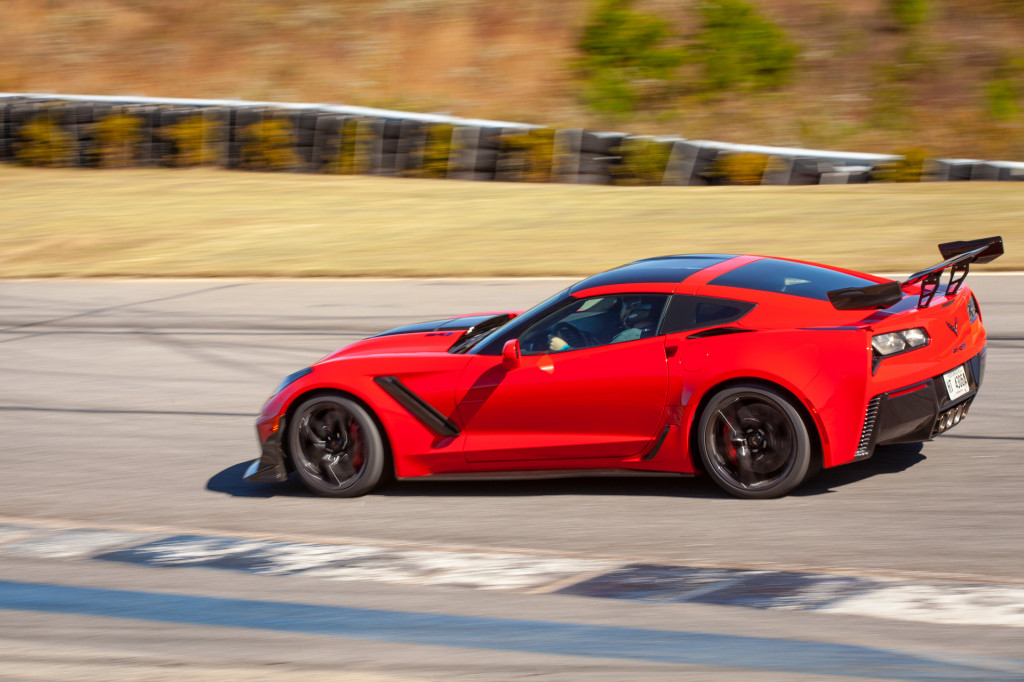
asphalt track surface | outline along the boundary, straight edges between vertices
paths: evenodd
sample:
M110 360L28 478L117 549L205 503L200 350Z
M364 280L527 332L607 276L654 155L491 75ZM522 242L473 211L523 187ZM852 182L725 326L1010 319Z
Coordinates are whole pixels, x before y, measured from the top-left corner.
M762 679L1024 679L1024 628L977 619L960 623L929 616L937 605L919 604L917 620L888 618L883 609L858 614L797 608L778 601L771 609L727 602L582 596L558 583L538 590L482 589L425 581L325 580L303 572L281 575L208 566L98 560L99 553L67 551L69 539L104 533L111 546L125 546L154 537L209 537L323 545L386 547L409 556L501 554L564 561L824 575L978 590L987 585L1005 594L1000 606L1011 624L1024 615L1024 604L1005 601L1024 586L1024 424L1020 386L1024 371L1024 277L970 275L990 334L987 380L966 422L930 444L884 448L867 462L830 470L783 500L749 501L726 498L706 479L564 479L540 481L404 482L357 500L317 499L293 481L278 485L245 485L240 474L257 453L253 417L281 377L356 339L399 324L461 313L525 308L565 286L558 280L478 281L49 281L0 283L0 678L5 679L441 679ZM33 551L14 551L22 536L33 538Z

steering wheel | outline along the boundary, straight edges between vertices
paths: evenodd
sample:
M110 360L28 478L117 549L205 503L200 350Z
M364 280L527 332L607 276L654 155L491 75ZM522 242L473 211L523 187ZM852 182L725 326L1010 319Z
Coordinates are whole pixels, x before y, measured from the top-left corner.
M572 324L566 322L562 322L555 326L553 336L557 336L567 343L571 348L581 348L589 345L587 340L585 334Z

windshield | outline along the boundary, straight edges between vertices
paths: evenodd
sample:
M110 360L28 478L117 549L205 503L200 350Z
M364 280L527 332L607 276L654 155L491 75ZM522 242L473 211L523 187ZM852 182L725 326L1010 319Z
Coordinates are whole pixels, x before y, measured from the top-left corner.
M489 318L469 328L466 332L449 350L450 353L464 353L475 345L478 341L482 339L490 332L501 328L514 318L512 314L500 314Z
M449 352L468 353L491 355L500 355L502 346L507 339L517 337L521 330L543 315L547 314L552 308L560 305L571 298L566 289L533 307L522 314L496 328L490 329L473 338L469 338L475 327L451 348Z

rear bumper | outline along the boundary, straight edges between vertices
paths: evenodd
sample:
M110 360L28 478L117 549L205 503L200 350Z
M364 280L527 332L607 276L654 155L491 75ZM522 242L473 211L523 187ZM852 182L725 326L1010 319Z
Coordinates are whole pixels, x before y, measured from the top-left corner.
M868 459L874 453L875 446L926 441L956 425L965 417L984 379L986 348L963 364L967 373L969 392L950 401L942 374L917 383L875 396L868 404L861 440L854 460Z

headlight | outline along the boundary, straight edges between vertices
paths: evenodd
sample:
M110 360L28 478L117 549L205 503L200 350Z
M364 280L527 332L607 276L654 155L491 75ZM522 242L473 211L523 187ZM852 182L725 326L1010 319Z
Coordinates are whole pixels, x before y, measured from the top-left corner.
M872 336L872 348L879 354L883 356L891 355L918 348L928 344L929 338L923 327L899 331Z
M300 378L312 372L312 367L308 367L295 372L285 377L271 395L274 396L281 392L285 388Z

